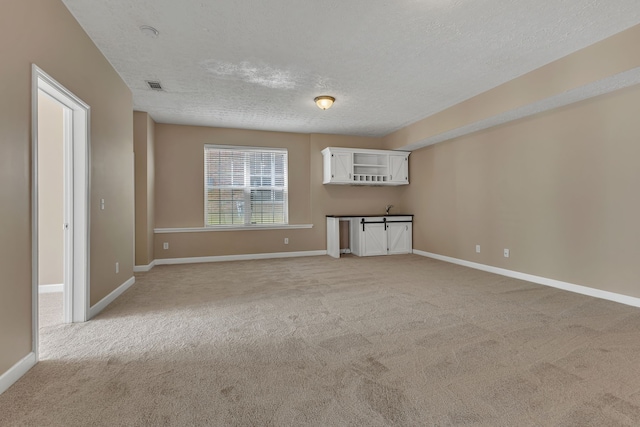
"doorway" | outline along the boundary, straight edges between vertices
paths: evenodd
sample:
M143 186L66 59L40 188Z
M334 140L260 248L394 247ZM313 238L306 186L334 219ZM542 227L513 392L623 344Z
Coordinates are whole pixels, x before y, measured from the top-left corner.
M69 128L69 109L38 88L38 172L38 301L39 329L64 322L64 306L66 266L64 257L66 244L64 226L67 201L65 191L69 177L64 174L68 161L64 158L67 134L65 128Z
M39 324L38 313L40 283L47 281L60 281L48 290L62 290L62 320L66 323L87 321L89 311L89 217L88 213L89 187L89 106L35 65L32 65L32 256L33 298L32 303L33 325L33 349L38 358ZM39 115L45 103L59 114L57 126L61 131L59 153L47 145L47 136L39 137ZM63 182L57 186L39 179L39 173L56 167L46 162L60 162L58 175ZM57 198L60 214L45 205ZM41 281L39 276L48 274L49 279ZM41 168L45 163L53 168ZM43 193L58 192L57 196ZM45 251L47 245L54 249ZM42 255L46 253L55 255Z

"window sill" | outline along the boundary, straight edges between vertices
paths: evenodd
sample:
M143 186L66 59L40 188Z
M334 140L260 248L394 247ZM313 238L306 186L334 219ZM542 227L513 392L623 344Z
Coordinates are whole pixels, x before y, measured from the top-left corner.
M313 227L313 224L286 224L288 225L279 224L277 225L261 225L239 226L220 226L200 227L178 228L158 228L154 229L154 234L181 233L215 232L224 231L237 231L260 230L269 230L292 229L309 229Z

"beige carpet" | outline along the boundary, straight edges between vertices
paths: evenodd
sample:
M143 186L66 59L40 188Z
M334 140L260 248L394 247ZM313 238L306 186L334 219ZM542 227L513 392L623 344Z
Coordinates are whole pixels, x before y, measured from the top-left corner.
M366 258L346 257L339 260L324 257L159 267L137 277L137 283L94 320L84 324L48 326L42 329L42 362L0 397L0 426L383 426L387 425L580 426L640 425L640 309L578 295L415 256L415 255Z
M46 334L48 328L63 323L63 292L56 292L54 293L47 293L39 294L38 304L39 308L39 327L43 329L42 332Z

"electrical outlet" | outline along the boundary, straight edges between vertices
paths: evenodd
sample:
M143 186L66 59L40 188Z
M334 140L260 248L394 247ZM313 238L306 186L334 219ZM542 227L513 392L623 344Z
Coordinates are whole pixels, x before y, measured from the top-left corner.
M505 258L509 258L510 254L510 250L508 249L504 249L504 256Z
M100 209L103 210L105 209L105 199L100 199Z
M476 253L480 253L481 251L481 247L480 245L476 245L475 249Z
M163 245L163 249L165 250L169 249L169 244L168 242L164 242Z
M284 243L285 245L289 244L289 240L288 238L284 238Z
M115 270L116 274L119 273L119 262L116 262L115 265Z

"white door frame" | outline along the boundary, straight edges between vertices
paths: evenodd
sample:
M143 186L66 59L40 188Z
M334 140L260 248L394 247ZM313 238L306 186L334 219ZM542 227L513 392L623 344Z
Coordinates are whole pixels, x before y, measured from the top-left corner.
M64 292L65 296L65 322L83 322L88 320L89 307L89 208L90 176L89 172L90 154L90 107L76 96L34 64L32 69L32 291L33 347L37 361L38 355L38 178L38 90L42 91L66 107L64 117L65 143L64 152L66 165L65 170L65 246L64 250L65 266Z

